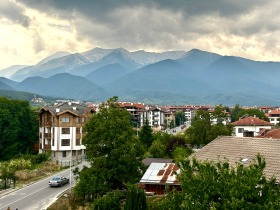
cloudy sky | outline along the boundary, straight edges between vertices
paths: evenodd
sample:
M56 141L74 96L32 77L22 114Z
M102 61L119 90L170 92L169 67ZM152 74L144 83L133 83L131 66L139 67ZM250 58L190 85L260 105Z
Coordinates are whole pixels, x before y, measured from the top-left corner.
M239 56L255 60L274 61L280 61L280 0L274 0L151 0L0 0L0 69L16 64L27 65L35 64L45 57L58 51L83 52L96 47L105 48L117 48L122 47L130 51L142 50L159 52L173 50L183 50L188 51L195 48L224 55L230 55Z

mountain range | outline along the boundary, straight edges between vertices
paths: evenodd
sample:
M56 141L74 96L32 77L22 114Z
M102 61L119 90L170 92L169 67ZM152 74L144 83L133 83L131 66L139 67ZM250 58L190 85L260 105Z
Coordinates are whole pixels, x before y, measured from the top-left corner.
M86 101L104 101L115 95L122 101L133 101L166 105L201 104L216 104L233 105L238 104L252 106L266 105L279 106L280 102L280 62L266 62L256 61L234 56L225 56L196 49L188 51L169 51L160 53L140 51L130 52L123 48L111 49L94 48L94 49L81 53L58 52L31 66L16 65L0 70L0 90L21 91L47 96Z

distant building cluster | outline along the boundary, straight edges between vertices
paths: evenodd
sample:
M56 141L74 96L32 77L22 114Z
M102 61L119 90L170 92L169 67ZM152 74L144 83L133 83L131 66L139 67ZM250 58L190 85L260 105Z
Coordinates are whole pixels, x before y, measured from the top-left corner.
M42 107L39 111L39 121L40 125L39 132L39 152L45 152L50 151L51 153L52 160L68 164L70 160L82 160L85 155L85 147L83 144L83 138L85 134L83 130L83 127L92 114L98 112L100 104L89 102L84 103L79 101L59 100L52 105ZM184 126L186 122L191 122L198 110L202 110L209 111L210 117L216 107L208 105L163 106L153 105L146 105L142 103L128 102L118 102L121 108L123 108L130 112L133 117L136 130L140 129L144 124L146 120L154 131L164 130L164 132L172 124L175 128L176 112L182 112L184 116L184 120L180 119L180 126ZM234 127L232 136L241 137L247 137L280 138L280 130L273 131L273 126L278 125L280 120L280 107L259 107L259 109L265 113L270 122L250 116L245 116L232 124L231 122L230 113L224 112L225 116L222 123L225 125L231 123ZM211 117L211 124L217 124L217 119Z

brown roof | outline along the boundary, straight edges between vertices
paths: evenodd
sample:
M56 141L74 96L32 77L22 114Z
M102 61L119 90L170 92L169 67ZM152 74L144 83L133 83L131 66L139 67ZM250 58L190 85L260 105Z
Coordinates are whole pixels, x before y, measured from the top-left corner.
M266 130L262 133L260 135L262 136L258 136L256 137L264 138L279 139L280 139L280 129L269 129L271 130Z
M238 126L253 126L268 125L272 126L272 124L264 120L261 120L261 119L249 116L249 117L244 118L232 123L233 125Z
M278 114L279 115L280 114L280 110L273 110L269 112L268 111L268 115L274 114Z
M279 183L280 179L280 139L255 138L247 137L239 137L226 136L222 137L219 137L214 140L195 153L189 157L195 157L199 160L204 161L223 161L224 159L228 160L231 166L235 166L237 162L238 163L248 164L254 159L258 153L264 157L266 162L266 167L264 171L268 179L274 175Z

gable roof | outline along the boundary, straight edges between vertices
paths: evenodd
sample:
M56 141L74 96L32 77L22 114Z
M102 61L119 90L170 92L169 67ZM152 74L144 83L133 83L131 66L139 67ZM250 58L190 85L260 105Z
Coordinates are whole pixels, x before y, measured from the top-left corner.
M261 120L261 119L249 116L249 117L244 118L232 123L232 125L237 126L263 126L267 125L268 126L272 126L272 124L264 120Z
M262 133L259 134L261 135L256 137L261 138L267 138L276 139L280 139L280 129L268 129L270 130L264 129Z
M179 173L180 171L179 167L177 166L173 163L157 163L153 162L146 171L140 181L141 184L159 184L164 185L166 184L179 185L179 183L177 179L176 178L176 173Z
M204 161L224 161L224 159L228 160L229 164L234 167L238 163L248 164L255 159L258 153L265 158L266 163L266 167L263 172L266 174L267 178L271 178L273 174L279 183L280 179L280 139L255 138L247 137L242 137L224 136L217 138L205 146L201 149L191 155L190 158L194 157L199 160Z

